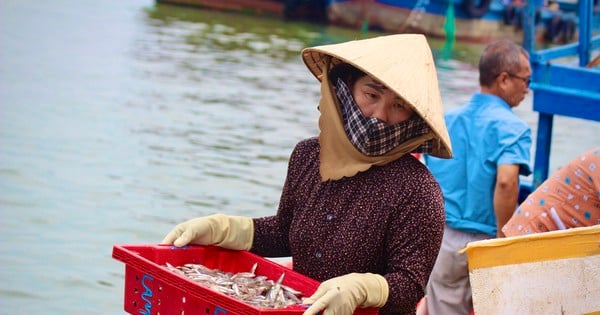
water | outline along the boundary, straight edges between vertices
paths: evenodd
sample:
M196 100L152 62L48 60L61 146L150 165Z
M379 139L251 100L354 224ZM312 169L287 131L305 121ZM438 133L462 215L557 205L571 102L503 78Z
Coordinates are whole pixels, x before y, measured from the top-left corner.
M297 140L316 134L318 86L301 61L298 52L303 47L363 36L357 31L275 20L157 5L147 0L86 2L61 0L52 2L3 0L0 4L0 235L0 314L122 314L124 265L110 258L113 244L156 244L176 223L189 218L216 212L253 216L269 215L275 211L285 175L288 156ZM454 60L439 61L439 76L445 107L463 104L477 88L477 73L472 65L482 47L458 44ZM600 145L597 122L557 117L551 169L555 169L589 147ZM536 120L529 98L516 111L535 128ZM439 49L443 43L432 41L432 47Z

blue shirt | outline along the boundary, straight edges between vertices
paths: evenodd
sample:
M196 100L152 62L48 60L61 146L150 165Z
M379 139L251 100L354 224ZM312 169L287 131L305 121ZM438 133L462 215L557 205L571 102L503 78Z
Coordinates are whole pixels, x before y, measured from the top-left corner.
M453 159L441 159L430 156L424 156L427 165L440 184L445 200L446 222L450 227L467 232L485 233L496 236L496 219L493 204L493 199L498 165L507 164L520 165L520 175L528 175L532 172L529 166L531 145L532 141L530 128L524 121L513 113L509 105L502 99L494 95L477 93L466 106L448 112L445 116L453 153Z

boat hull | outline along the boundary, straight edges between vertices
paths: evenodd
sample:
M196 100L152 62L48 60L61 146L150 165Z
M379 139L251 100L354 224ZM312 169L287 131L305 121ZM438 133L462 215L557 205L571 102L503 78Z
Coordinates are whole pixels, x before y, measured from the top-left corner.
M432 1L421 1L423 6L419 8L419 1L417 0L414 5L407 8L396 5L391 5L376 1L333 1L327 5L327 15L329 23L360 29L366 28L380 30L389 33L421 33L430 36L442 38L446 37L445 23L447 19L445 13L440 12L439 5L435 13L431 13L428 9L432 5ZM498 38L508 38L519 42L523 37L522 31L512 25L505 25L498 14L494 15L493 12L481 18L468 18L461 5L455 5L454 32L454 38L461 41L486 42ZM443 5L447 8L448 2Z
M283 16L284 10L284 4L280 1L247 0L229 0L225 1L219 0L157 0L158 3L174 4L208 8L227 11L248 12L256 14L261 14L279 16Z
M225 0L157 0L158 3L183 5L228 11L242 12L263 15L272 15L291 20L301 20L353 28L360 31L375 30L393 34L402 33L420 33L431 37L448 38L465 42L475 42L486 43L494 39L505 38L518 42L523 41L523 32L519 21L505 22L506 17L505 6L500 0ZM574 13L565 14L540 7L536 17L535 41L568 42L576 38L576 34L568 32L568 28L563 27L565 21L570 21L573 28L575 24ZM600 14L595 14L594 21L600 25ZM447 20L452 21L452 28L445 27ZM450 4L452 4L451 19L448 18ZM560 17L557 21L554 17Z
M225 11L240 12L261 15L266 15L275 16L291 20L302 20L320 23L326 23L324 0L155 0L159 3L178 5L183 5Z

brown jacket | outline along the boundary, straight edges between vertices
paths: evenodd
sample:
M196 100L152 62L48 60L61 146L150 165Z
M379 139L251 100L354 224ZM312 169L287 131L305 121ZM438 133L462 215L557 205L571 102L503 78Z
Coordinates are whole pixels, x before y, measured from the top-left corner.
M423 295L425 286L436 259L442 239L444 224L444 200L438 184L424 165L410 155L406 155L384 166L375 166L350 178L321 182L319 174L319 145L317 137L301 141L292 153L278 211L275 216L254 219L255 231L252 252L268 257L293 256L294 270L320 281L354 272L368 272L382 274L388 281L390 292L387 304L380 310L380 314L414 314L416 304Z

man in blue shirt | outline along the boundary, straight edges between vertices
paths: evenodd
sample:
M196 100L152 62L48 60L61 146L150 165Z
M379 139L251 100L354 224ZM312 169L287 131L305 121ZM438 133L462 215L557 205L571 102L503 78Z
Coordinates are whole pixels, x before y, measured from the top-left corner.
M508 40L501 40L492 43L485 48L479 62L480 93L476 93L467 105L447 113L446 122L450 135L454 156L451 160L443 160L429 156L425 157L426 164L439 182L445 198L446 224L441 249L427 287L427 309L430 315L468 314L473 310L466 255L458 252L470 242L502 236L501 228L508 220L516 208L519 188L519 175L530 175L531 130L526 123L512 112L512 108L518 106L528 92L531 73L528 53L521 47Z

